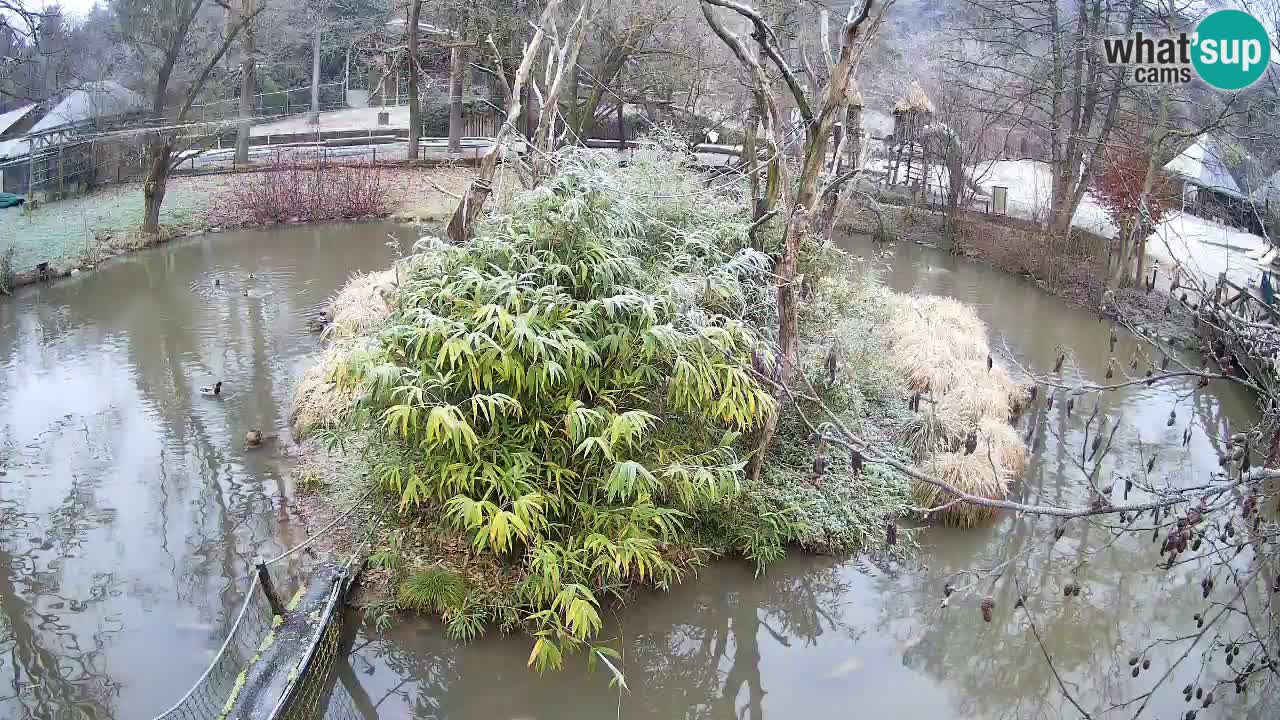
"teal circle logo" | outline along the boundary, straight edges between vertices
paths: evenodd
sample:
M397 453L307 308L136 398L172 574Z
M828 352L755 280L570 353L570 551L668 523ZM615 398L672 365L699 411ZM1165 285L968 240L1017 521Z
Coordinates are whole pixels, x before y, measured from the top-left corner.
M1219 10L1205 17L1197 26L1192 55L1192 62L1199 76L1208 84L1221 90L1238 90L1250 86L1262 76L1271 57L1271 42L1261 22L1248 13L1238 10Z

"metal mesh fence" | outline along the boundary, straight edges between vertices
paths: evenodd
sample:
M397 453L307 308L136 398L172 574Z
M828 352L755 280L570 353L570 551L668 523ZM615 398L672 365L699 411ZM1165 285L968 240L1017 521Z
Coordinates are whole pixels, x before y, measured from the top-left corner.
M272 608L255 575L251 575L247 594L220 650L204 673L187 693L167 711L158 716L155 720L205 720L222 717L228 700L243 681L242 677L263 640L270 633L273 617Z
M359 689L347 662L349 647L342 642L347 594L361 558L374 535L372 526L363 528L364 539L343 564L308 562L300 552L363 504L373 494L371 489L361 500L302 543L269 560L255 557L244 600L217 655L186 695L154 720L222 720L247 716L268 720L373 719L368 713L360 713L346 685Z
M304 657L301 663L305 670L282 699L279 711L275 716L281 720L320 720L327 717L336 717L329 711L341 711L341 703L335 705L332 700L338 687L336 666L345 659L345 648L341 642L343 625L346 582L341 579L334 587L329 604L326 608L327 620L317 631L314 644L308 656Z

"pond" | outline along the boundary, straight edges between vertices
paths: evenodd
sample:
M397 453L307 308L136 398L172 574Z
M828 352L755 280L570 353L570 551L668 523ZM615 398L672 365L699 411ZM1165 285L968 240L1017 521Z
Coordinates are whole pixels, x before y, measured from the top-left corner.
M290 499L285 415L293 386L321 342L306 324L353 271L383 268L393 257L386 234L405 231L381 223L232 233L188 240L114 260L93 273L20 290L13 299L0 299L0 678L0 718L150 718L176 700L203 670L243 594L246 562L302 538ZM278 437L260 450L245 452L244 434L253 428ZM197 389L224 380L224 392L217 399L202 397Z
M88 275L25 291L0 306L0 632L0 717L148 719L184 693L222 639L250 558L293 544L307 532L292 502L286 418L291 386L320 344L306 322L351 272L386 266L393 253L384 243L394 226L363 224L223 234L189 241L120 259ZM1195 568L1155 571L1158 547L1078 522L1055 544L1051 522L1007 516L979 531L921 530L919 557L910 563L794 554L759 577L740 561L716 562L668 593L648 593L608 619L605 634L621 652L629 690L610 688L607 673L570 658L563 672L540 676L525 668L529 639L491 634L465 646L453 642L430 620L407 616L384 633L354 614L336 677L344 718L833 718L1029 718L1074 716L1053 671L1090 710L1146 691L1175 657L1154 653L1152 670L1133 680L1126 661L1133 648L1186 631L1202 607ZM899 245L883 265L884 282L898 291L945 294L974 304L991 328L993 349L1046 370L1061 346L1073 348L1082 374L1100 380L1108 355L1109 326L1017 278L916 245ZM1109 393L1100 408L1121 422L1109 479L1140 470L1136 457L1157 453L1156 474L1178 484L1214 470L1224 426L1243 427L1253 416L1251 397L1225 384L1190 394L1191 382ZM1062 401L1021 421L1038 425L1031 469L1013 491L1024 502L1087 503L1076 466L1090 396L1069 416ZM1144 717L1172 717L1188 710L1178 690L1194 678L1200 663L1187 661L1155 695ZM989 569L1011 558L1003 575L941 605L943 584L961 572ZM1199 717L1274 718L1254 691L1240 705L1220 702ZM1026 590L1043 647L1014 603L1017 582ZM261 451L244 451L242 435L255 427L277 437ZM993 623L982 623L977 604L988 591L997 600ZM220 399L202 398L196 389L220 379L228 383ZM1061 586L1074 578L1085 588L1079 597L1063 598ZM849 238L848 250L871 257L870 242ZM1138 345L1123 336L1115 355L1126 360ZM1176 402L1179 421L1165 426Z

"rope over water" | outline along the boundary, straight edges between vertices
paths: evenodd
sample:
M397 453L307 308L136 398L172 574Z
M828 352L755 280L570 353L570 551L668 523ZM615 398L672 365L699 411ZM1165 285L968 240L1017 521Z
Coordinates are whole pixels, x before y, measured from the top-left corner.
M299 720L321 716L326 705L333 708L351 708L350 695L342 684L327 682L339 657L341 627L346 594L359 571L359 562L374 536L386 512L371 514L362 539L343 563L321 562L285 606L276 595L279 588L266 569L306 548L365 505L377 488L375 484L349 507L304 540L259 565L249 574L245 597L218 650L190 690L153 720L224 720L250 716L273 720Z

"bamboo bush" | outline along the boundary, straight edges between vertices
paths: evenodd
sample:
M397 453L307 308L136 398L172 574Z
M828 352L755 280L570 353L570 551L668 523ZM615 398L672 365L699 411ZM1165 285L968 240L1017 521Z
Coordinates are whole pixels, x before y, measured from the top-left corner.
M773 408L773 398L749 375L750 358L761 342L748 324L714 310L743 304L727 282L710 301L681 311L681 299L656 282L660 264L667 281L695 268L732 278L764 268L745 256L722 257L716 237L676 237L597 176L605 171L585 156L567 157L556 179L519 199L510 214L484 226L472 244L442 249L432 261L414 265L404 277L374 351L352 357L345 381L359 386L358 411L390 453L373 468L381 485L398 496L403 513L433 513L470 538L472 552L494 555L523 568L517 596L538 639L530 662L539 669L559 666L564 653L585 643L600 629L600 604L637 584L665 585L678 578L690 530L701 515L738 496L744 462L737 438L756 428Z
M330 340L338 349L304 377L297 398L326 439L358 452L361 467L401 512L391 597L380 602L440 614L452 636L469 640L488 626L526 629L536 637L529 664L538 669L559 667L568 652L589 647L597 658L612 652L594 642L605 605L623 601L636 586L665 587L713 553L733 553L755 563L762 573L792 545L826 553L875 548L902 553L910 538L886 548L886 524L912 512L911 484L885 467L854 468L851 458L814 443L812 420L823 414L810 400L778 405L755 374L757 362L768 372L779 323L769 274L781 246L780 232L762 232L763 252L752 249L747 212L736 203L712 196L676 152L643 151L625 169L602 163L589 154L568 148L557 153L555 178L504 203L466 245L432 249L404 260L395 274L353 280L332 306ZM798 267L811 291L800 316L796 388L815 396L857 430L909 463L912 451L896 434L913 416L906 408L910 389L880 328L890 321L890 294L878 284L875 262L855 259L816 237L802 242ZM770 412L780 412L776 436L754 481L744 472L752 437Z

